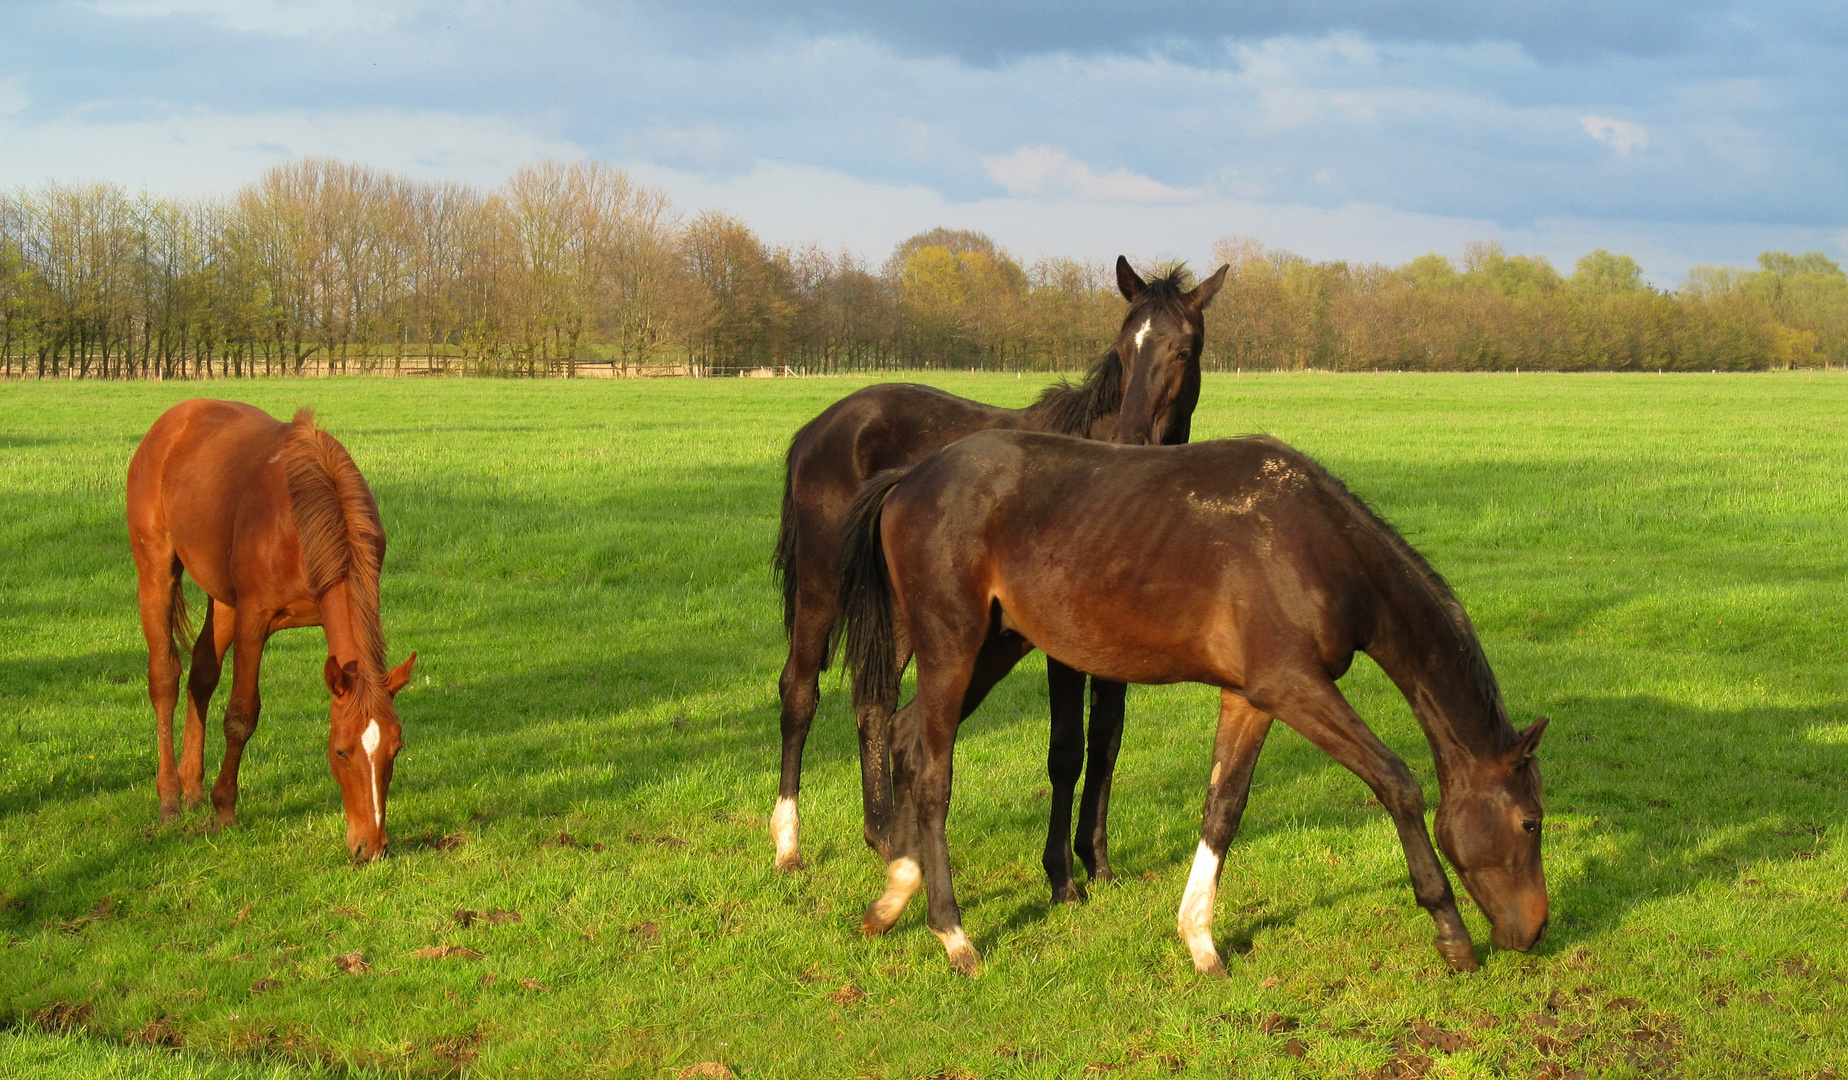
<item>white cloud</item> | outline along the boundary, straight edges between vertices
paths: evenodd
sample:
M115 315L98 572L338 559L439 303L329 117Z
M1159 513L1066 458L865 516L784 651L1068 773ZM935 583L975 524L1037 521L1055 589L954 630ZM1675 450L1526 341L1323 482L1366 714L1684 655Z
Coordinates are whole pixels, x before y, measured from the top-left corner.
M722 180L646 165L630 166L636 179L661 187L683 211L719 208L747 222L771 245L808 244L853 251L876 265L904 238L936 226L981 230L1022 259L1065 255L1106 262L1123 253L1134 259L1184 258L1197 268L1210 267L1211 243L1221 236L1242 235L1319 260L1399 264L1432 250L1459 258L1470 240L1500 240L1509 251L1543 255L1565 270L1592 248L1602 247L1634 256L1657 286L1673 286L1693 264L1752 266L1759 250L1824 250L1839 258L1848 254L1848 231L1791 226L1707 225L1614 218L1552 217L1515 229L1481 218L1415 213L1359 202L1330 207L1265 202L1206 194L1187 204L1100 203L1075 197L1007 197L958 202L918 184L879 184L821 168L759 162L751 171Z
M982 159L988 175L1012 195L1025 198L1068 197L1088 201L1111 203L1164 204L1196 201L1206 193L1202 188L1174 188L1123 168L1100 176L1085 163L1058 149L1042 146L1021 148L1008 155L990 156Z
M1582 116L1577 119L1586 132L1593 138L1611 144L1620 154L1628 154L1633 150L1645 147L1649 141L1649 131L1645 126L1633 122L1594 116Z
M300 156L327 155L414 176L494 185L522 164L542 158L569 160L585 156L581 147L497 117L402 109L362 109L308 112L297 110L242 114L178 112L143 120L94 122L67 115L42 122L26 122L22 117L0 115L0 186L31 186L47 180L71 181L105 179L130 187L177 194L225 193L255 179L270 166Z

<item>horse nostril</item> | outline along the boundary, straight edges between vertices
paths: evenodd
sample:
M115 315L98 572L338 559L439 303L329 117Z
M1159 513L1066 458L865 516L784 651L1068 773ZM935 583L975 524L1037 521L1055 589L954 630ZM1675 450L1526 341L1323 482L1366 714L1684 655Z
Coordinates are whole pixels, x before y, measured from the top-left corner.
M1537 945L1543 940L1548 924L1549 920L1542 920L1533 938L1532 944Z

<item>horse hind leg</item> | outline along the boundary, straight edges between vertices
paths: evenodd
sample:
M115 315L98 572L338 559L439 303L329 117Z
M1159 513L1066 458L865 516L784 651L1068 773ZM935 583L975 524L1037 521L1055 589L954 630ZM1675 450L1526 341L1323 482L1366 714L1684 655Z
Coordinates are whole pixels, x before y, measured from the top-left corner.
M829 590L808 588L798 590L788 657L779 681L782 757L778 797L770 821L777 870L792 871L801 868L798 801L805 744L819 700L819 675L826 661L830 634L838 618L838 602ZM811 573L803 580L812 581L818 576Z
M1177 915L1178 931L1188 948L1197 972L1219 976L1225 970L1214 943L1212 930L1217 889L1226 851L1237 830L1246 805L1255 764L1273 720L1233 691L1222 690L1221 710L1215 740L1213 763L1203 814L1201 838Z
M202 787L203 772L204 724L212 697L220 681L224 655L230 645L235 627L235 610L212 599L208 604L205 621L195 642L188 677L187 707L180 748L179 776L184 804L190 808L201 804L204 799Z
M944 947L952 970L967 977L979 974L982 960L963 929L959 905L955 897L945 826L951 797L955 734L960 720L955 704L962 695L950 687L948 678L935 692L923 685L924 673L920 668L920 690L914 707L920 706L909 771L910 804L915 808L915 827L927 901L927 925Z
M893 804L893 820L888 839L886 883L880 896L870 903L863 916L862 933L869 938L885 933L894 925L922 883L923 877L918 855L918 832L913 780L917 757L915 731L909 723L915 702L893 718L893 729L904 733L891 748L891 785Z
M180 781L175 758L172 721L177 699L182 663L175 637L176 626L183 620L182 568L170 549L145 554L137 544L138 597L142 626L149 652L148 689L156 720L157 766L156 786L159 799L159 815L161 821L172 821L180 812Z
M862 781L864 842L883 860L891 862L893 850L905 850L897 836L901 819L894 779L894 736L899 686L889 687L889 694L875 694L870 686L856 676L853 687ZM911 661L911 653L903 625L893 627L896 670L902 674Z

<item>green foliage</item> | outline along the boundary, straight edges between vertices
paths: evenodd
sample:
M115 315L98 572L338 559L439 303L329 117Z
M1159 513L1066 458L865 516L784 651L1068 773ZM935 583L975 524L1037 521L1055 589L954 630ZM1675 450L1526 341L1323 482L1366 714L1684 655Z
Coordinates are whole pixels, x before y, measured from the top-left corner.
M1796 256L1783 252L1764 252L1758 258L1762 269L1779 279L1795 278L1801 275L1812 275L1826 278L1843 279L1843 274L1839 265L1818 251Z
M1629 255L1613 255L1601 247L1577 260L1571 282L1579 290L1598 296L1636 292L1646 288L1641 268Z
M229 199L176 200L130 195L111 185L54 185L0 199L0 376L156 378L373 372L531 376L583 374L585 365L609 365L610 373L711 374L763 369L813 374L914 367L1022 371L1082 369L1110 347L1124 312L1110 265L1052 256L1026 266L984 233L939 227L902 240L877 271L853 254L766 245L746 223L711 210L681 222L663 194L598 163L529 165L494 191L420 182L332 159L305 159L276 167ZM1445 255L1427 254L1399 267L1318 262L1241 237L1223 237L1213 248L1234 273L1209 312L1206 367L1231 370L1737 370L1848 365L1848 278L1823 254L1763 253L1760 271L1695 268L1675 296L1656 295L1631 257L1598 249L1579 259L1569 280L1541 257L1507 253L1499 243L1468 244L1460 272Z
M1407 264L1402 271L1406 279L1416 288L1440 290L1454 288L1458 282L1458 274L1448 257L1433 252L1418 257Z
M1197 685L1133 689L1113 803L1113 857L1123 878L1078 908L1048 908L1038 859L1045 823L1045 682L1037 659L1006 681L960 732L951 834L966 924L989 963L979 981L954 978L916 909L886 939L861 940L857 917L883 878L860 840L854 726L845 688L826 679L803 788L805 872L776 874L766 831L776 785L780 599L768 576L787 437L856 380L554 382L266 381L238 389L276 415L314 404L372 481L391 540L382 613L393 655L419 649L418 680L399 697L407 745L391 790L392 857L362 869L345 859L338 793L327 772L320 636L310 629L278 634L265 661L263 719L246 757L239 825L213 835L199 813L158 826L143 646L122 529L121 472L137 437L189 385L47 383L0 391L0 936L0 1076L392 1076L673 1077L695 1062L720 1061L743 1077L1544 1075L1816 1077L1848 1056L1848 941L1840 931L1848 866L1848 673L1840 634L1848 375L1523 375L1208 376L1194 428L1199 438L1267 430L1316 455L1399 527L1451 581L1478 628L1518 725L1550 715L1544 762L1552 929L1532 955L1484 951L1481 973L1446 975L1387 820L1358 781L1280 725L1269 739L1221 887L1216 930L1231 976L1195 976L1172 921L1195 845L1217 698ZM1341 685L1437 800L1428 748L1395 688L1363 659ZM1039 380L935 373L931 382L997 404L1026 404ZM482 954L422 958L441 945Z

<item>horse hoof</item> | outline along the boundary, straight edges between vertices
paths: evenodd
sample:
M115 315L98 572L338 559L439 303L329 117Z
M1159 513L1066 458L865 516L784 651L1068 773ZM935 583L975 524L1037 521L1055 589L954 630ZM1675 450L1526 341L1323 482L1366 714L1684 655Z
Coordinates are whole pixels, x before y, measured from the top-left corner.
M863 936L869 939L882 935L889 930L897 922L895 917L883 917L880 911L881 901L876 900L868 908L863 916L861 929Z
M1062 887L1055 887L1052 894L1052 901L1055 905L1062 904L1068 904L1073 905L1085 903L1088 898L1084 890L1075 882L1068 882Z
M1450 969L1457 972L1472 972L1480 969L1470 941L1450 942L1438 941L1437 947Z
M775 870L792 873L804 869L805 865L799 854L792 853L786 856L778 856L775 861Z
M177 804L173 805L163 803L160 808L159 813L159 821L162 823L170 823L178 818L180 814L180 809Z
M948 955L949 964L953 972L962 976L972 978L980 975L982 963L978 953L970 946L966 945L959 949L952 950Z
M1204 960L1196 958L1194 964L1197 972L1205 977L1222 978L1227 977L1227 971L1222 961L1216 955Z
M1096 872L1091 875L1091 878L1094 883L1110 884L1115 882L1115 876L1110 867L1106 865L1099 868Z

